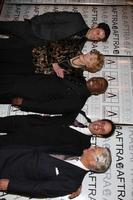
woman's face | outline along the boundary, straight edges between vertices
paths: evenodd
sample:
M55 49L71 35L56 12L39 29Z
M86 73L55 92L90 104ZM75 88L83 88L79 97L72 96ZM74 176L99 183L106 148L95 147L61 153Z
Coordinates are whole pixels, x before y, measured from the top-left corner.
M88 53L86 54L81 54L79 57L79 61L80 59L81 64L85 66L85 69L89 71L89 68L91 71L91 69L97 62L97 55L94 53Z

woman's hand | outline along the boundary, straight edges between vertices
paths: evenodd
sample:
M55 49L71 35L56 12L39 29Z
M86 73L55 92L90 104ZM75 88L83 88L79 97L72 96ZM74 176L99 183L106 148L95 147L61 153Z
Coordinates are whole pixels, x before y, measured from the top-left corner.
M53 69L57 76L61 78L64 78L64 69L61 68L58 63L54 63L52 64L53 68Z

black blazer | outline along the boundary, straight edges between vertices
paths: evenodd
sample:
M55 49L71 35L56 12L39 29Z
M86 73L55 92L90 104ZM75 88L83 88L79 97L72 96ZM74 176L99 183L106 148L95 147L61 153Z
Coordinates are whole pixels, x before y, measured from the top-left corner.
M0 132L5 132L8 134L5 136L0 136L0 144L3 145L14 145L31 146L38 147L36 146L41 146L40 148L49 153L54 153L66 155L76 155L78 156L82 154L83 150L90 147L91 145L91 141L90 143L91 136L87 135L85 135L71 128L69 128L69 124L66 120L61 117L44 117L37 115L28 115L24 116L12 116L1 118L0 119Z
M54 41L64 39L71 36L76 34L81 31L85 29L87 33L88 28L89 29L84 20L81 14L77 12L67 12L63 11L65 12L49 12L45 13L42 15L33 17L30 21L32 29L32 31L36 37L41 39L46 40Z
M0 76L0 99L7 99L7 98L11 99L15 97L21 97L24 99L22 104L20 107L21 110L27 111L31 111L41 113L57 114L61 114L76 113L76 116L77 115L84 105L88 97L91 95L86 86L86 81L83 79L76 78L72 77L69 76L63 79L53 75L40 75L24 76L20 76L7 75L3 76Z
M77 37L81 39L80 43L83 48L84 42L85 44L86 39L85 35L89 28L86 24L81 14L77 12L47 12L42 15L33 17L32 19L26 19L23 21L0 21L0 34L9 34L11 37L7 40L0 39L0 46L3 48L13 48L11 47L17 48L21 46L25 46L25 43L30 45L33 46L47 45L49 41L55 41L65 39L69 37L71 39L76 39L77 42Z
M71 193L75 191L82 183L82 181L87 171L75 166L65 162L52 157L46 154L42 150L27 149L23 149L12 146L14 147L0 148L0 179L9 179L9 183L7 193L22 195L35 198L54 197L63 196Z

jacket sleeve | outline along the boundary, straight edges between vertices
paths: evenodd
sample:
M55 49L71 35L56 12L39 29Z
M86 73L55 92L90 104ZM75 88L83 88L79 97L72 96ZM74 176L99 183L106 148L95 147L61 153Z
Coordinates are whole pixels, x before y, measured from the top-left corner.
M63 11L61 12L47 12L41 15L37 15L32 18L31 17L31 21L39 23L39 22L46 23L51 23L51 24L55 22L58 23L68 22L71 23L72 16L73 17L75 17L73 18L77 20L80 18L78 17L77 19L77 16L83 16L79 13L78 13ZM55 19L56 17L56 21Z
M27 196L33 198L40 198L55 197L67 195L75 191L80 186L78 182L77 184L76 181L73 181L57 179L55 180L47 180L37 181L39 180L33 181L24 181L22 182L14 180L10 180L9 183L7 192L11 194L15 194Z
M36 16L31 19L31 24L32 30L35 36L41 39L50 41L54 41L64 39L82 30L87 27L87 26L81 14L77 12L47 12L42 15Z
M79 112L79 111L83 106L83 102L79 99L74 99L74 96L73 99L67 99L55 100L57 99L47 102L40 102L29 100L23 100L23 102L20 108L22 109L20 110L35 112L50 114L68 113L71 112Z

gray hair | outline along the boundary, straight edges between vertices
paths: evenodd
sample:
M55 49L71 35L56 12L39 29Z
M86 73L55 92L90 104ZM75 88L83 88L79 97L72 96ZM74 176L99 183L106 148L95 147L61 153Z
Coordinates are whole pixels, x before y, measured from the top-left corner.
M110 166L112 161L112 157L111 154L110 149L106 147L107 148L103 148L103 152L102 153L97 155L96 158L96 166L94 167L94 171L97 172L102 173L107 171Z

